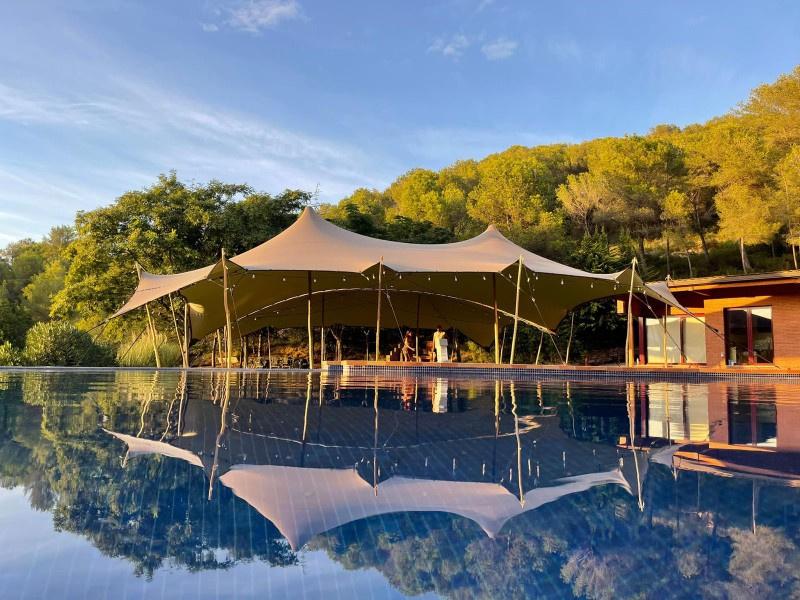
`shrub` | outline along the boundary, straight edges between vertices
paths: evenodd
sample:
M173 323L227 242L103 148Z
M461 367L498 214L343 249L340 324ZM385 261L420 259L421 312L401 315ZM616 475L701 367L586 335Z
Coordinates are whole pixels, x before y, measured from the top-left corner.
M95 343L89 334L78 329L69 322L61 321L53 321L35 324L27 333L23 359L26 364L38 366L113 366L115 362L113 354L107 347Z
M17 349L13 347L9 341L0 344L0 366L17 366L22 364L22 358L21 354Z
M155 361L151 339L147 333L137 339L131 338L121 344L117 353L117 361L120 366L129 367L155 367ZM180 346L176 343L168 340L167 336L159 333L156 338L162 367L181 366L182 360Z

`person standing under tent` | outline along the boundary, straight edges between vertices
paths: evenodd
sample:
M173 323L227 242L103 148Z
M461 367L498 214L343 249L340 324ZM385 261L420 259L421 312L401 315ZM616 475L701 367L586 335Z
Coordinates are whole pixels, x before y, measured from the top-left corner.
M442 363L449 362L448 349L448 341L446 337L446 333L443 329L441 325L437 325L437 328L433 335L433 340L436 357L437 362Z
M415 360L414 336L411 330L407 330L405 335L403 339L403 345L401 355L401 360L405 362L410 362Z

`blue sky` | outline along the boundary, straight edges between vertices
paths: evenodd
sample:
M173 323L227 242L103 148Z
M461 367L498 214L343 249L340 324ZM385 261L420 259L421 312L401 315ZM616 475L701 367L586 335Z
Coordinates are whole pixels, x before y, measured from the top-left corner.
M539 2L494 0L386 1L341 2L313 0L6 0L0 3L0 245L22 237L40 237L53 225L73 222L74 212L108 204L122 192L151 184L159 173L175 169L183 180L246 182L269 193L292 187L319 191L321 201L335 201L361 186L381 188L412 167L439 168L461 158L478 158L515 144L534 144L645 132L658 123L686 124L705 120L733 108L755 85L771 81L800 62L800 2L602 1Z

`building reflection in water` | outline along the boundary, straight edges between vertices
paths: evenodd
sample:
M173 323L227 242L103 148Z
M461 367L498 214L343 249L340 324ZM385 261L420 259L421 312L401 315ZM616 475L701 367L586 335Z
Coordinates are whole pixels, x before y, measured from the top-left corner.
M793 485L800 485L800 403L796 386L778 383L768 384L718 381L706 384L680 383L651 383L640 386L639 418L641 439L638 445L653 445L665 440L671 444L670 453L660 452L659 457L672 456L671 463L677 469L701 470L718 474L767 478Z

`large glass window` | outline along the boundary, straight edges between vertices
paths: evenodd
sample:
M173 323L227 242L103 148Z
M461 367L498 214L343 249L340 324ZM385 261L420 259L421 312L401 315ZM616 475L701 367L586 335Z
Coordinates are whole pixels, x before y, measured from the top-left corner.
M728 364L744 364L769 363L773 361L774 355L772 328L772 312L771 307L748 307L746 308L733 308L725 310L725 324L726 358Z
M665 323L663 319L648 318L644 319L645 347L646 359L649 364L664 364L664 351L666 350L666 362L670 364L689 363L706 363L705 340L705 327L703 318L676 316L668 316Z
M729 405L729 415L730 437L731 444L773 447L777 446L777 413L775 403L770 403L747 401L731 401Z
M684 332L683 341L685 362L690 363L706 363L706 328L704 318L685 318L683 321Z

